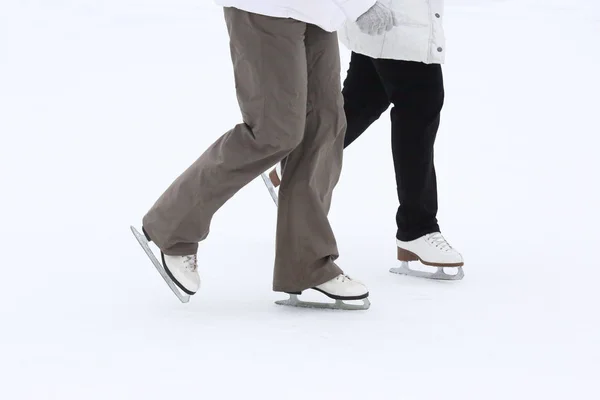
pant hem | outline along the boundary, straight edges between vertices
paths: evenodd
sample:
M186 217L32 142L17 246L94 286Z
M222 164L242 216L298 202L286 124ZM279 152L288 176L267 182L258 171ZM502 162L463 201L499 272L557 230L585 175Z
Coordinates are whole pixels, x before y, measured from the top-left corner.
M321 278L315 281L317 283L300 286L289 286L289 287L278 285L273 285L273 292L283 292L287 293L302 292L313 288L331 280L343 273L340 267L333 263L329 266L326 266L327 270L326 272L320 274Z
M412 232L404 232L398 231L396 237L398 240L406 242L415 240L427 234L438 232L440 232L440 228L436 224L436 226L421 230Z

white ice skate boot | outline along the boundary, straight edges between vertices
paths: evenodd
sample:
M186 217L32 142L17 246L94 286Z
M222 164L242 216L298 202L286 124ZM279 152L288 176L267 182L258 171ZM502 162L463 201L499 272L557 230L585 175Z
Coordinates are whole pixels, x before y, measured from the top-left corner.
M341 274L329 281L317 286L311 289L321 292L331 299L337 300L335 303L328 303L308 302L297 299L301 293L289 293L290 297L288 300L277 301L276 303L282 305L287 305L299 307L336 309L351 310L365 310L370 307L370 303L368 299L369 293L367 287L362 283L353 279L343 274ZM343 301L363 300L363 304L348 304Z
M282 164L278 163L275 168L273 168L268 174L266 173L260 174L276 206L278 205L278 194L276 189L280 186L281 182L282 173L281 169L281 165Z
M359 300L368 297L369 293L367 287L362 283L352 279L346 275L340 274L335 278L315 287L314 289L324 294L333 299L340 300Z
M411 241L403 241L397 240L398 260L402 262L401 267L391 269L390 272L433 279L450 280L460 280L465 276L462 267L464 264L462 255L449 244L440 232L434 232ZM427 266L437 267L437 272L429 272L413 270L409 268L408 263L411 261L418 261ZM456 274L448 274L444 271L444 267L456 268Z
M190 295L196 294L200 286L200 277L197 268L197 255L175 256L167 255L161 252L163 266L169 276L181 290Z
M159 261L150 247L151 239L142 226L142 234L132 226L131 230L138 242L157 270L172 291L182 303L188 303L191 295L195 294L200 286L200 278L197 269L197 259L195 255L185 256L171 256L165 255L161 252L161 260Z

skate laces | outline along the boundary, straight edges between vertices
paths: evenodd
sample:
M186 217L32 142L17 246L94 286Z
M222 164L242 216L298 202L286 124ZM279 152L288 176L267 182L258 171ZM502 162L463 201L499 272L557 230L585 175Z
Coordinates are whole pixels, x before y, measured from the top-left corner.
M351 282L354 281L350 276L344 274L340 274L336 279L342 283L346 282L347 281Z
M452 250L452 248L440 232L436 232L429 235L427 239L428 241L441 250L447 252Z
M189 271L194 272L197 270L197 259L196 255L187 255L189 256L184 256L183 260L184 268Z

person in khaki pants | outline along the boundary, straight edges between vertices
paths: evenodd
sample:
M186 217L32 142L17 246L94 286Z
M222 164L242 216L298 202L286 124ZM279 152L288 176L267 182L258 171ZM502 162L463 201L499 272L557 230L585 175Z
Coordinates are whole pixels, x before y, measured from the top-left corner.
M165 272L181 290L192 296L200 287L197 258L198 243L207 237L212 217L219 208L239 190L270 167L280 162L284 164L277 219L276 248L273 290L295 294L313 288L336 300L366 299L369 291L361 282L350 279L335 263L339 251L328 218L333 190L340 176L345 128L346 124L341 93L339 52L337 36L334 32L347 19L354 21L364 32L374 35L389 31L395 23L391 10L374 0L326 0L302 2L291 0L221 0L228 29L237 96L244 121L218 139L185 171L164 192L144 217L142 228L147 239L159 247Z

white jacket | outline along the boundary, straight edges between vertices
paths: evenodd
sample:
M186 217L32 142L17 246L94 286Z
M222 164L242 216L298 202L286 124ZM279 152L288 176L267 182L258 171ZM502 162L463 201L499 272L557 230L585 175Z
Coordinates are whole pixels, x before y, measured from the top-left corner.
M444 0L380 0L393 9L400 21L400 26L381 36L370 36L362 33L355 23L348 21L339 32L340 41L350 50L374 58L382 58L421 62L431 64L443 64L445 59L445 37L442 23L443 19Z
M250 12L273 17L290 18L312 24L316 25L327 31L332 32L340 29L346 20L355 21L361 15L375 4L376 0L215 0L218 5L225 7L232 7Z

